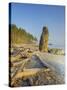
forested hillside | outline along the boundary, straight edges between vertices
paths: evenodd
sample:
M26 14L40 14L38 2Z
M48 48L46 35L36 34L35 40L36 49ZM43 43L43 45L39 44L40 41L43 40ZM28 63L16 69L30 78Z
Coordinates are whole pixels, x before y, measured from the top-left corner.
M10 32L11 36L11 43L17 43L15 44L22 43L32 43L37 41L37 38L35 37L31 34L27 32L25 32L27 31L22 28L19 28L15 25L13 24L8 26L10 26L10 30L11 34Z

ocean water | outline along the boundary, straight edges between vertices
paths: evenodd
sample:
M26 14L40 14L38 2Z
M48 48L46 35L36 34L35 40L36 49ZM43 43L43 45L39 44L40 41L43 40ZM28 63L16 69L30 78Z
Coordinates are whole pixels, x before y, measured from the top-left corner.
M49 48L54 48L63 49L65 52L65 45L48 45Z

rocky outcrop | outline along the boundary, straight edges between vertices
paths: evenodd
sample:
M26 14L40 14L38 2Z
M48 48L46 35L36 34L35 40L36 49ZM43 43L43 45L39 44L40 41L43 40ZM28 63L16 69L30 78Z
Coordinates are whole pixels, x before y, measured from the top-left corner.
M65 55L65 51L62 49L54 48L52 48L48 50L49 53L57 55Z
M43 29L40 40L39 46L39 50L44 52L48 52L48 36L49 36L48 32L48 28L47 27L43 27Z

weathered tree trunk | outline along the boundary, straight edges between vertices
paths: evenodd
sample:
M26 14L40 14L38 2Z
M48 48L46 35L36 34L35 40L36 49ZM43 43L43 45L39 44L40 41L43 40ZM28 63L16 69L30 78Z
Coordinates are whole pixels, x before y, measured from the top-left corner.
M48 52L48 35L49 37L48 28L47 27L43 27L43 29L40 40L39 45L39 50L43 52Z

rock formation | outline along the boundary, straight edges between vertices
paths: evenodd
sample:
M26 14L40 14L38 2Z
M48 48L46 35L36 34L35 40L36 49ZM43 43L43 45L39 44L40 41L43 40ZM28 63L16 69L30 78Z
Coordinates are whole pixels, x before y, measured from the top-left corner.
M39 45L39 50L43 52L48 52L48 36L49 36L48 32L48 28L47 27L43 27L43 29L40 40Z

